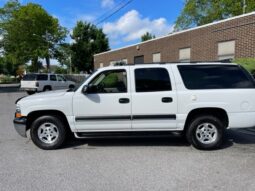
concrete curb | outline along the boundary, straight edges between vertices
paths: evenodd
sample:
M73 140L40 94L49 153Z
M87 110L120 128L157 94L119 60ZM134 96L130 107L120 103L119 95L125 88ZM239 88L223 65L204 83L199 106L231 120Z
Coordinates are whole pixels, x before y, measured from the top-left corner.
M0 84L0 88L19 88L20 86L20 84L18 83L14 83L16 84Z

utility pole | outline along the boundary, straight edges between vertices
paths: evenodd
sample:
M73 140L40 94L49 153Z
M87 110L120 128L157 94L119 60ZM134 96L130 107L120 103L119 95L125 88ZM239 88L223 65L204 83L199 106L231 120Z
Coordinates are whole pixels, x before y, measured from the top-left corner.
M246 13L246 9L247 5L246 4L246 0L243 0L243 13L244 15Z

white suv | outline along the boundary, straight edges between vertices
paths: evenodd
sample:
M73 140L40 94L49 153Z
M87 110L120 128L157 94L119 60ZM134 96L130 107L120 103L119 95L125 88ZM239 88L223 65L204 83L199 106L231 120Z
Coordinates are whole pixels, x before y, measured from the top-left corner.
M41 74L26 74L21 81L21 89L26 90L29 95L34 93L37 92L55 90L62 89L75 88L75 83L71 81L66 80L63 75L49 74L45 74L39 73Z
M255 126L255 82L247 71L235 64L217 63L182 63L170 64L148 64L104 67L98 70L93 74L79 87L72 91L61 91L42 93L17 100L16 111L14 122L17 132L26 138L26 131L30 129L31 138L36 145L43 149L55 149L60 147L65 141L67 134L71 130L77 138L120 136L143 136L155 134L165 135L171 132L180 132L184 134L192 145L200 149L213 149L219 147L222 142L224 130L230 128L242 128Z

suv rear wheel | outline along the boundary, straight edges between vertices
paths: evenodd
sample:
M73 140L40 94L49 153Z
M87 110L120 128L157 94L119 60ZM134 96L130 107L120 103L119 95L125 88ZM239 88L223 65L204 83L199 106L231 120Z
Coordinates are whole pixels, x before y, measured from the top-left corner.
M208 115L205 116L199 116L197 117L190 123L186 133L187 140L196 148L201 149L215 149L219 147L222 143L223 137L224 126L221 120L214 116Z
M58 117L54 116L43 116L38 118L32 123L30 133L31 138L35 145L36 145L40 148L45 150L49 150L56 149L62 146L66 138L67 134L66 128L62 122Z
M28 95L36 94L35 93L35 91L26 91Z
M43 91L51 91L52 90L51 86L45 86L43 89Z

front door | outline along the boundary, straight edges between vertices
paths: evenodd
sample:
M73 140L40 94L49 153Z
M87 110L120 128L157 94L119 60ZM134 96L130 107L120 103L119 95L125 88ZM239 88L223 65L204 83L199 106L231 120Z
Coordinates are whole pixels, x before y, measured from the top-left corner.
M131 130L131 106L130 85L127 79L129 72L127 69L122 69L119 67L115 70L106 70L99 73L91 80L87 84L87 93L76 92L73 99L73 111L75 118L76 129L79 131L113 130Z
M132 76L132 94L132 128L137 129L144 129L148 130L159 129L175 129L177 125L176 121L177 107L177 97L174 84L171 84L171 78L174 78L171 74L171 70L166 66L156 66L156 67L152 65L150 68L143 68L142 66L136 67L131 69L130 72Z

